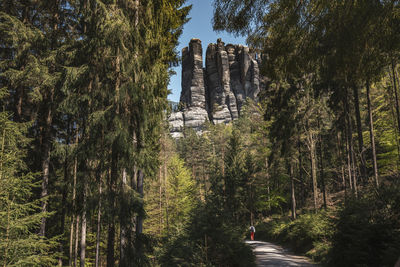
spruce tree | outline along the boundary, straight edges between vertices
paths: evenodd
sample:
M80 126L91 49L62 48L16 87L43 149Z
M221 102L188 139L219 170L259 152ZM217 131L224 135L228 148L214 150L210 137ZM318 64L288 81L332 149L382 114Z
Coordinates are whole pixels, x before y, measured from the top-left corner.
M54 265L57 261L57 254L52 251L59 244L53 239L48 239L37 234L37 230L43 218L50 214L41 212L39 199L36 199L33 192L39 188L39 184L35 182L37 174L35 174L29 170L26 163L27 151L27 146L31 140L25 137L29 123L18 123L11 120L12 115L3 109L0 113L0 130L1 134L0 155L0 261L2 266L45 266ZM1 99L4 108L6 104L5 99L6 94L4 86L1 90Z

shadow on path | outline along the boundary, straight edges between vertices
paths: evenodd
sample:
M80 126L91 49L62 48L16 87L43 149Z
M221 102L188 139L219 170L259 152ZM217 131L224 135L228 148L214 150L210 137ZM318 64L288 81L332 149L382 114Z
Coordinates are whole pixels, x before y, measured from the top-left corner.
M300 256L296 256L290 253L286 250L281 247L268 242L256 241L247 241L245 242L251 246L256 257L256 262L258 267L271 266L297 266L306 267L317 266L309 262L307 258Z

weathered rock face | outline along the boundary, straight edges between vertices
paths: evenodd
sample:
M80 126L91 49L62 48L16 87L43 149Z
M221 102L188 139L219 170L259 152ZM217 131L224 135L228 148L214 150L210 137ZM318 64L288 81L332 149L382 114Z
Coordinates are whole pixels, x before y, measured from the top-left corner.
M168 117L170 128L170 133L172 137L176 139L182 137L183 137L182 130L184 126L183 113L184 112L178 111L176 112L172 112L169 118Z
M188 47L184 48L182 51L182 88L180 101L183 108L183 115L184 127L189 127L194 129L197 131L201 131L202 126L207 119L208 121L208 115L206 103L206 95L205 90L201 41L198 39L192 39Z
M225 45L219 38L216 44L209 44L206 53L206 61L205 68L203 68L202 55L202 48L200 39L191 39L189 46L182 50L182 89L180 101L181 110L172 113L169 119L171 127L171 133L174 138L178 138L182 136L182 131L183 127L190 127L200 133L204 122L208 120L215 124L220 123L228 123L236 118L240 115L240 111L247 98L257 101L257 97L260 90L260 83L263 79L259 74L258 62L254 55L249 52L249 48L241 45Z
M227 123L238 117L238 110L235 95L231 88L231 80L230 69L227 50L226 52L224 44L219 38L217 44L209 44L206 53L206 77L207 85L206 89L208 97L210 119L215 123Z

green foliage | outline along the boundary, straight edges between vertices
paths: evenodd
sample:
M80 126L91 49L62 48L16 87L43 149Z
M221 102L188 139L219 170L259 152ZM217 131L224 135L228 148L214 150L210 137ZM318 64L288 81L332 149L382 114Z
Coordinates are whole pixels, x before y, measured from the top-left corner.
M285 213L286 206L273 201L275 195L291 204L297 203L297 208L310 206L310 195L314 196L315 210L324 200L324 206L340 206L344 201L343 208L328 213L304 214L294 221L271 221L265 231L269 237L274 237L315 258L336 266L392 266L399 254L398 249L398 212L391 208L399 197L388 188L396 188L399 175L400 148L399 144L400 122L398 65L400 47L399 14L399 3L395 1L263 1L214 0L214 28L238 34L247 34L248 41L255 51L261 51L261 71L269 80L260 96L268 126L265 132L271 143L268 165L268 190L258 198L257 208L263 210L263 205L273 204L282 208L281 213ZM369 189L373 183L383 185L381 189ZM290 191L294 197L290 200Z
M56 258L58 255L52 251L59 245L55 238L49 239L42 237L37 234L37 230L43 217L49 216L49 214L42 214L40 208L40 202L33 197L33 193L40 185L35 182L37 175L29 171L25 163L26 157L26 147L29 141L25 136L27 130L28 124L18 123L11 121L9 112L0 112L0 263L5 266L51 266L56 264Z
M87 245L83 242L81 250L86 253L87 263L92 264L94 256L93 244L96 228L90 224L97 220L95 210L103 215L98 220L101 238L108 229L110 238L107 242L109 256L119 249L129 258L142 259L144 253L140 244L146 243L143 237L136 237L133 220L144 218L143 197L134 178L140 171L147 177L154 176L158 168L159 140L160 129L167 103L169 69L178 62L176 47L190 8L184 6L185 1L158 0L140 1L127 0L117 1L17 1L0 1L0 87L8 92L5 109L13 112L13 121L32 121L29 131L20 136L30 135L33 142L24 161L32 170L42 173L42 192L41 197L43 212L41 231L48 236L62 235L62 239L72 247L75 243L73 238L69 240L68 222L74 223L78 216L89 223L87 228L76 224L80 231L87 232ZM128 233L129 250L115 245L117 231ZM29 195L36 205L41 191L35 185L35 194ZM66 255L69 247L63 244L59 249ZM102 246L100 253L105 254Z
M400 193L398 180L390 186L383 186L377 192L373 189L360 200L351 200L343 207L338 211L337 217L334 221L336 230L332 240L331 260L329 263L333 266L393 266L397 260L400 252Z
M241 229L236 225L231 223L227 218L221 215L218 209L211 203L202 206L196 207L195 211L191 219L186 232L172 240L165 246L165 250L160 260L161 266L241 266L255 266L254 261L254 257L249 247L243 243L243 237L241 233Z
M322 211L317 213L308 213L301 215L295 220L291 220L286 217L274 217L268 221L260 224L256 226L257 232L257 239L274 241L288 246L296 252L305 254L310 257L315 261L321 261L323 262L327 260L327 256L331 248L331 241L334 229L333 224L330 217L330 213Z
M198 135L189 129L185 130L185 138L178 140L178 150L186 165L193 173L200 202L196 207L191 209L188 219L188 223L182 231L171 236L168 242L163 243L160 264L164 266L253 266L254 258L249 247L244 244L243 229L247 229L252 217L263 210L257 208L257 202L265 189L261 169L265 159L266 148L255 145L266 141L262 136L262 129L264 125L258 109L253 105L247 105L248 111L246 117L231 125L218 124L214 125L207 125L202 135Z
M189 216L193 209L196 203L195 194L195 184L189 171L184 165L184 163L178 156L174 156L168 160L168 171L166 193L168 195L167 212L166 216L168 216L168 234L175 235L179 235L184 229L185 225L189 219Z
M378 191L372 190L361 199L350 199L339 209L326 212L310 213L301 215L294 221L286 217L273 217L257 226L257 239L273 241L289 246L296 252L305 254L314 260L332 266L393 266L398 259L400 239L399 230L399 193L398 182L395 182L391 187L384 186Z
M393 176L398 170L399 159L398 152L398 136L396 119L394 113L395 100L393 96L393 90L389 73L386 73L384 77L371 88L371 101L374 108L373 112L375 132L377 145L377 158L380 176ZM365 131L364 134L364 139L370 145L369 133ZM372 169L372 162L368 162L371 167Z

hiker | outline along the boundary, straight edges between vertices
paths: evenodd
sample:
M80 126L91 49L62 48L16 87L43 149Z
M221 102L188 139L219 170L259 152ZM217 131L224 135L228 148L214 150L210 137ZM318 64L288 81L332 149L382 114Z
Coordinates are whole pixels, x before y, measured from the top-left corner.
M254 241L255 231L255 227L254 226L250 226L251 238L252 241Z

